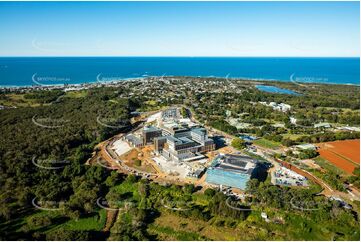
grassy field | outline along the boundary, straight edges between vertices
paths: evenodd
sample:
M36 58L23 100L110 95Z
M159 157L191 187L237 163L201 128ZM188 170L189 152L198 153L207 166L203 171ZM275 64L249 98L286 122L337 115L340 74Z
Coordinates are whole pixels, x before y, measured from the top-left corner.
M147 105L153 106L156 106L157 105L157 101L153 100L150 100L145 102Z
M295 141L300 137L305 136L301 134L283 134L282 136L285 138L287 138Z
M182 217L171 212L164 211L152 224L148 226L148 232L154 236L159 240L249 240L330 240L335 239L342 234L351 228L341 225L335 228L331 223L320 224L313 222L312 216L318 216L317 212L311 216L307 215L300 211L292 211L288 212L265 208L258 208L250 214L247 219L235 225L231 225L227 224L227 219L214 218L208 221L197 220L189 218ZM261 212L266 212L271 221L266 223L260 216ZM348 238L353 240L358 236L355 231L354 238ZM223 221L223 225L219 225L219 221ZM276 223L275 220L281 221Z
M93 213L87 217L81 218L78 220L74 220L67 218L62 215L60 211L46 211L36 210L30 209L30 210L23 212L27 215L21 217L17 217L7 222L0 224L0 233L2 234L11 233L7 235L11 238L13 235L15 239L20 232L20 234L25 231L30 231L31 233L40 232L45 234L49 232L64 228L64 229L68 230L79 231L102 231L105 225L106 219L106 210L102 209L97 212ZM45 217L49 218L51 222L46 225L37 225L31 222L35 218Z
M154 223L149 226L148 231L151 235L156 235L157 239L164 240L223 240L226 238L219 236L217 232L210 233L211 228L210 228L208 223L203 221L198 221L188 218L184 218L165 211L156 219ZM207 229L208 233L202 230Z
M267 225L260 217L260 213L256 212L252 214L244 221L237 225L232 225L234 226L227 225L227 220L215 218L207 222L178 216L172 213L164 212L155 221L155 222L148 227L148 232L153 235L162 240L219 240L223 241L228 240L263 240L270 239L268 231L275 231L273 239L282 239L287 238L285 234L281 232L281 225L271 224ZM271 228L264 229L265 226ZM224 225L220 225L220 223L224 223ZM260 226L255 227L256 224Z
M172 227L166 226L158 226L153 224L149 226L148 231L151 235L156 235L158 240L181 240L185 241L200 240L208 240L196 233L192 232L188 232L183 230L181 231L174 230Z
M24 98L24 95L26 94L18 94L12 93L14 94L8 94L1 96L0 97L0 105L14 107L36 107L41 105L41 104L32 99L28 99Z
M272 149L276 149L280 147L282 145L278 142L271 141L263 138L260 139L256 140L255 140L252 142L256 145L263 147Z
M11 94L5 94L1 96L0 97L0 105L14 107L36 107L42 105L50 105L48 104L43 104L39 103L36 99L28 99L24 98L25 94L17 94L13 93ZM64 97L73 98L79 98L86 97L87 93L88 93L87 90L83 90L79 91L70 91L65 93Z
M266 162L268 161L264 158L258 155L251 152L245 151L243 151L245 154L255 159L259 159L257 160Z
M314 162L324 169L336 173L334 174L345 175L347 174L342 170L337 167L328 161L324 159L321 157L317 157L312 160L316 161Z
M86 96L88 92L87 90L83 90L79 91L70 91L66 92L66 95L65 93L64 97L75 98L79 98L86 97Z
M67 230L84 231L92 231L90 230L96 231L100 231L104 228L106 220L106 211L105 209L101 209L98 213L93 214L90 216L85 218L81 218L78 220L70 220L56 227L56 229L63 228Z
M261 211L253 211L247 219L237 224L232 224L232 220L228 220L224 218L214 218L208 221L204 221L181 217L169 212L162 213L160 217L157 218L150 228L150 232L156 233L161 238L168 239L172 239L167 235L166 231L176 231L176 234L183 234L183 236L189 236L196 237L208 240L265 240L270 239L275 240L288 239L287 234L283 232L284 228L284 224L266 223L260 216ZM273 211L267 211L268 215L276 216Z
M312 159L314 160L316 164L323 168L323 171L318 170L310 168L308 168L304 169L310 172L317 177L321 178L325 183L338 190L344 191L343 187L344 179L349 176L347 173L335 166L331 163L324 159L320 157L319 157Z
M121 184L114 187L112 188L114 189L119 193L121 194L132 193L132 197L136 200L138 201L140 200L140 196L138 190L138 185L137 183L133 183L127 182L126 181Z

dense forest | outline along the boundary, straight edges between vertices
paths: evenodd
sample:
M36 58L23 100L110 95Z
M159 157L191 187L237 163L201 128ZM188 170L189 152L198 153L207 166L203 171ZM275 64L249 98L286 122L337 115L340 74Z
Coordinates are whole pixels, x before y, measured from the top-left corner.
M0 131L1 135L0 146L1 197L2 201L0 210L2 220L9 220L21 216L34 210L31 201L35 198L39 201L72 201L65 210L67 216L74 218L80 216L93 210L96 205L93 200L101 190L100 184L107 176L108 170L97 167L90 167L84 164L92 153L95 144L119 132L129 124L130 112L135 108L131 102L127 100L117 99L111 102L111 99L117 97L116 93L103 90L91 90L85 98L63 98L59 101L50 105L1 110L0 121ZM32 94L26 97L31 98L36 98L38 102L43 103L53 102L59 93L55 91ZM3 231L1 236L5 239L11 239L6 236L7 231ZM102 126L106 121L112 125ZM103 120L102 124L96 120ZM116 126L121 122L122 126Z

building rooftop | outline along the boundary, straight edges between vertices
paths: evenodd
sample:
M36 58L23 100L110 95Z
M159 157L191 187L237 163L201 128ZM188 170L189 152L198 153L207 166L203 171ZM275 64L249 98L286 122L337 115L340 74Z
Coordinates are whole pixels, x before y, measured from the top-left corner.
M243 173L247 173L250 174L256 166L256 165L258 161L250 157L246 156L237 155L225 154L227 155L222 155L218 156L218 161L214 163L214 167L216 168L220 168L226 170L230 170Z
M202 135L207 131L203 128L192 128L191 131L198 134Z
M181 138L177 138L183 142L181 143L189 143L194 142L194 141L186 137L179 137Z
M160 131L160 129L156 127L152 126L145 126L143 130L145 132L151 132Z
M299 149L305 150L308 149L316 149L316 146L312 144L302 144L294 146Z
M128 134L126 137L126 139L130 141L131 142L136 145L137 144L143 144L143 141L139 138L132 134Z
M181 137L177 138L173 136L166 136L168 140L172 142L177 144L177 145L189 143L194 143L194 141L186 137Z
M247 156L226 154L225 155L221 154L216 157L212 162L211 167L207 171L206 182L214 184L222 185L230 187L235 187L244 190L246 187L247 182L252 178L253 172L256 167L258 161L252 158Z

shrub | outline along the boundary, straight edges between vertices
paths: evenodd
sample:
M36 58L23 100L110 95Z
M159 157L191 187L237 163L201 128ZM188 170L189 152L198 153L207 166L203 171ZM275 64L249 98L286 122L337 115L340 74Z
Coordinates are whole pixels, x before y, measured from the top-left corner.
M137 166L141 166L142 163L141 160L137 159L134 161L134 164Z
M233 138L231 145L235 148L239 150L243 149L247 146L246 145L245 141L239 138L235 138L234 140Z

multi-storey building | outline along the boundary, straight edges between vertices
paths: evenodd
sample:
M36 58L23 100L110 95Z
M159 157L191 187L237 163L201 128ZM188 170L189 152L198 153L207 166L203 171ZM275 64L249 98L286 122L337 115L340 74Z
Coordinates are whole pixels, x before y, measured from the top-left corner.
M206 182L219 185L238 188L244 190L248 181L253 178L257 178L258 162L257 160L247 156L243 156L226 154L227 155L219 155L213 160L212 165L207 171Z
M145 126L143 130L143 143L144 145L148 144L153 143L154 139L154 138L162 136L162 130L156 127L152 126Z
M183 127L170 130L165 130L166 136L158 137L154 139L155 151L160 154L164 157L169 160L179 161L190 160L201 155L199 153L210 151L215 149L215 144L213 140L209 138L207 134L207 130L203 128L194 128Z

